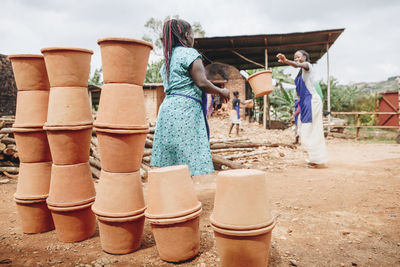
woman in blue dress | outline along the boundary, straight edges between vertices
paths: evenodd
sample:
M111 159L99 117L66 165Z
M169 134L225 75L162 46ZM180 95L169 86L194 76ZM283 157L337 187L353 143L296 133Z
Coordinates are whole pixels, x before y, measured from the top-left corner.
M298 121L298 130L301 142L302 145L308 154L308 166L314 168L325 167L328 160L328 155L324 136L322 114L323 107L321 98L317 92L315 86L312 67L309 61L309 56L307 52L303 50L300 50L295 53L293 61L286 59L285 55L279 53L277 56L280 62L282 62L296 68L301 68L295 80L296 90L299 97L299 101L300 113Z
M194 42L194 35L190 24L183 20L172 19L165 22L163 29L164 63L160 71L163 81L164 89L166 96L159 110L155 132L151 161L151 166L163 167L177 165L188 165L192 176L207 174L214 171L209 144L209 130L206 118L206 93L219 95L225 101L229 100L229 91L215 86L207 79L201 56L197 50L193 48Z

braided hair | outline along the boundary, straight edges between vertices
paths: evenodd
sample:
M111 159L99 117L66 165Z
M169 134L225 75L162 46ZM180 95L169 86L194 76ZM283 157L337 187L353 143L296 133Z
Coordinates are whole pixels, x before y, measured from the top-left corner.
M190 46L186 42L185 33L190 32L192 26L187 22L183 20L179 19L170 19L165 22L163 28L163 44L164 48L165 70L167 79L169 82L169 74L170 62L172 54L172 50L175 46L180 45L186 47Z
M310 62L310 57L308 53L304 50L299 50L296 52L300 52L304 57L305 55L306 59L305 61L307 62ZM301 74L302 76L302 68L300 68L300 69L296 77L296 78L300 76Z

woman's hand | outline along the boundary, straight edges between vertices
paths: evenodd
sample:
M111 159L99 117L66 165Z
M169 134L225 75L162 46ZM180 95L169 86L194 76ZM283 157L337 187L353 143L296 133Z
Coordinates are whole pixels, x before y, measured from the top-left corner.
M281 53L280 52L277 56L279 62L286 63L287 60L284 54Z
M222 99L223 102L228 102L230 98L230 92L229 90L225 88L221 88L220 95Z

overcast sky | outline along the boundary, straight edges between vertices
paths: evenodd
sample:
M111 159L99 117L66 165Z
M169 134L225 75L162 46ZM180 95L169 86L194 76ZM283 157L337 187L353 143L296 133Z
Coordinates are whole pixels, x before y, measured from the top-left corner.
M206 33L205 37L239 35L265 34L299 32L341 28L347 28L330 49L330 73L338 79L340 83L380 81L392 76L400 74L400 0L338 0L332 1L316 0L304 1L280 0L275 1L259 0L203 0L199 1L185 0L150 0L144 1L140 0L0 0L0 54L38 53L42 47L57 46L69 46L87 48L95 51L92 60L92 70L101 66L101 59L97 39L109 36L129 37L141 39L146 32L144 25L150 17L162 19L169 15L177 15L191 23L199 21ZM317 79L326 79L326 55L315 66Z

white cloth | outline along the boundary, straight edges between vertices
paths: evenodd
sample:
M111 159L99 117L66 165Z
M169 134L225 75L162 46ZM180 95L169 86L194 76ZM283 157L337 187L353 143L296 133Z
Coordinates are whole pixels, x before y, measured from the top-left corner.
M230 119L232 124L241 124L241 122L240 117L238 120L237 115L237 111L235 110L230 110Z

